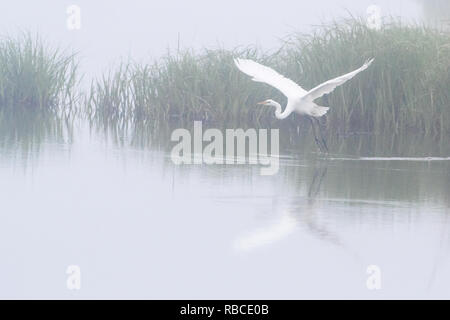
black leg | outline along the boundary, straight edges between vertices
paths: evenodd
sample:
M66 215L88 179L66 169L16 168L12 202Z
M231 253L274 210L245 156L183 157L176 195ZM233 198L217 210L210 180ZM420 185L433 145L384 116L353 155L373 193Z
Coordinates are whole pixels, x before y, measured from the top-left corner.
M314 137L316 144L321 152L326 152L327 149L326 146L323 146L322 142L319 138L317 132L316 124L315 123L314 118L309 116L309 120L310 120L313 131Z
M317 124L319 128L320 136L322 143L323 146L327 154L329 151L326 140L323 135L323 132L321 124L319 119L318 118L314 118L317 123Z
M327 167L324 168L316 169L315 170L312 182L309 189L308 196L311 198L315 198L318 194L320 190L323 180L327 173Z

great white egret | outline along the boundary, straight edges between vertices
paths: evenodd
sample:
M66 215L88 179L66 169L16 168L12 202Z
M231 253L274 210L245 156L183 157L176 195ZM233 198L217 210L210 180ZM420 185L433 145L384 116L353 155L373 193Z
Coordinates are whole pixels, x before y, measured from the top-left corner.
M359 73L367 69L372 63L374 59L367 60L363 66L349 73L327 81L308 91L304 89L292 80L285 77L274 70L268 67L251 60L245 59L235 59L234 61L239 70L252 77L253 81L265 83L281 91L288 99L286 107L284 111L279 103L271 99L258 103L262 105L275 107L275 115L277 119L286 119L294 112L298 114L308 116L312 125L316 142L321 151L328 151L327 145L323 136L319 140L314 124L314 120L318 124L320 130L320 123L318 119L323 116L328 112L329 108L317 105L314 101L319 98L334 91L339 86L351 79Z

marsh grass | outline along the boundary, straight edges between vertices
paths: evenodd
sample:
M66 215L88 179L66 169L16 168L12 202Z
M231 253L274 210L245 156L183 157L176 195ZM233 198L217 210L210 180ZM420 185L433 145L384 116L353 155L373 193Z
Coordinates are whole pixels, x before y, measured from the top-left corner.
M156 119L195 119L225 121L233 121L251 116L249 108L242 108L242 103L254 104L261 95L267 92L267 88L249 86L248 81L234 67L233 58L237 56L244 56L249 58L258 59L255 49L237 51L217 50L206 51L200 55L188 50L175 53L169 53L159 61L149 65L132 63L122 63L116 72L107 75L92 84L90 95L87 105L90 114L108 119L140 120L149 118Z
M253 48L230 50L207 50L198 54L188 50L171 53L151 64L133 63L122 63L117 70L93 82L87 102L89 115L103 122L147 121L151 119L165 120L175 118L203 120L222 123L241 122L253 124L264 122L277 127L280 123L274 119L273 110L255 107L257 102L269 98L285 103L285 98L277 91L265 85L253 82L234 67L233 58L238 57L255 59L274 68L309 89L326 80L348 72L358 67L368 58L375 57L376 61L370 69L324 98L319 103L333 108L327 117L328 127L335 132L345 133L350 131L379 132L390 130L395 133L411 130L442 137L450 132L450 34L420 25L406 25L392 19L379 30L369 29L361 20L351 19L318 27L312 34L294 34L286 38L276 53L267 54ZM300 119L293 117L282 126L298 126Z
M0 38L0 110L28 110L55 111L62 108L72 108L77 98L75 88L79 80L77 76L77 65L74 55L58 49L53 49L45 44L41 38L28 34L24 34L15 38L6 37Z
M387 129L395 133L409 129L435 135L450 133L450 35L428 27L416 25L405 25L398 21L392 21L377 31L367 28L361 21L350 20L324 26L311 35L293 35L286 41L283 57L284 70L286 74L309 88L333 76L345 73L353 69L366 59L372 57L376 58L374 65L362 74L323 99L322 103L333 108L328 117L330 126L345 131L353 130L382 132Z

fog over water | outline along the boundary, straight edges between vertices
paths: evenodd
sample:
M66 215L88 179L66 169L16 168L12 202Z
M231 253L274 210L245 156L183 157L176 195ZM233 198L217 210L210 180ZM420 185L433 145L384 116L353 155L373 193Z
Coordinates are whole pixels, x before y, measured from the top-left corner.
M413 298L450 298L450 146L445 139L438 142L432 136L354 133L329 146L331 152L329 159L318 153L312 136L280 130L279 174L268 177L260 176L260 167L247 165L175 165L171 157L172 143L169 138L175 128L160 122L155 130L145 123L130 128L112 123L109 131L82 118L71 119L54 115L22 112L0 115L0 298L55 298L59 299L122 298L186 299ZM276 50L280 38L294 31L306 31L323 21L355 15L364 16L369 5L378 5L384 15L400 16L409 20L445 19L450 9L442 4L449 2L409 0L318 0L314 1L272 0L244 1L168 0L162 1L74 0L6 1L0 2L0 34L16 34L21 30L37 32L52 43L80 51L82 69L89 80L127 56L137 60L161 57L169 48L209 48L257 45L266 50ZM82 9L82 28L78 32L66 29L67 7L76 4ZM81 290L72 290L68 285L68 266L79 266L81 271ZM381 269L382 287L376 290L367 283L372 277L370 265ZM438 3L448 10L435 10Z
M368 7L373 4L378 5L384 15L401 16L419 20L422 12L420 5L414 0L375 0L326 0L308 1L274 0L224 1L194 0L190 1L177 0L155 1L129 0L102 0L92 1L82 0L64 1L48 0L32 1L18 0L16 1L3 1L0 5L0 34L15 34L19 30L38 31L45 38L81 52L83 70L91 74L104 70L121 57L131 57L138 60L151 57L156 58L166 52L168 48L177 48L179 44L184 48L212 48L222 46L229 48L239 46L257 45L268 50L277 48L279 39L293 31L307 31L311 26L338 17L348 17L352 14L364 16ZM66 26L67 15L66 10L69 5L77 5L81 8L82 28L78 31L69 31Z

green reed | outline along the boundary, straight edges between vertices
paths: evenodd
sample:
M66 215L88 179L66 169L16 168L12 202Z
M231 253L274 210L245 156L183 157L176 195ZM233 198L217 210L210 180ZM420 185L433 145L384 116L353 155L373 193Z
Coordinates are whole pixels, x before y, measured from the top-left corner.
M24 34L15 38L4 37L0 38L0 110L32 109L36 110L53 111L65 107L73 107L76 98L75 87L79 80L77 76L77 65L73 55L58 49L53 49L46 45L42 39L28 34Z
M353 69L367 58L375 56L376 60L371 68L324 99L323 103L333 108L328 117L330 125L346 130L374 131L415 129L426 133L441 134L448 133L450 129L450 72L450 35L428 27L405 25L395 20L385 25L379 31L369 29L360 21L351 20L322 27L312 35L294 35L287 42L284 54L286 69L291 77L309 87L326 80L331 76L338 75Z
M87 102L90 115L102 120L138 121L148 119L200 119L224 123L232 121L250 123L267 122L272 125L278 125L272 110L256 106L257 102L271 97L285 104L285 98L277 91L263 84L255 83L237 70L233 63L235 57L255 59L274 68L309 89L324 81L358 68L368 58L374 57L376 61L369 69L318 102L332 108L327 117L328 127L338 132L359 131L372 132L413 130L434 135L443 135L450 132L450 34L424 26L409 25L393 20L383 25L380 30L371 30L359 19L352 19L321 26L309 34L293 34L285 39L277 52L268 54L254 48L227 50L206 50L200 54L189 51L170 52L158 61L148 64L124 63L115 71L93 82ZM300 120L297 116L282 123L287 126L297 126Z

